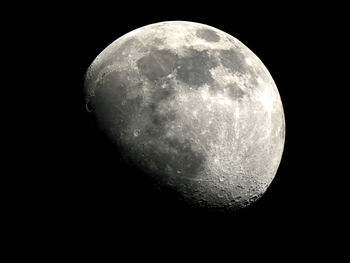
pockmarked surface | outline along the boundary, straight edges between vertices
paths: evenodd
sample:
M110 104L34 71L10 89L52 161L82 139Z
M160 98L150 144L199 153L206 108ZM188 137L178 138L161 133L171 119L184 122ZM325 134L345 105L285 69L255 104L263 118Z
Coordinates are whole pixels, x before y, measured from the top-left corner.
M97 56L87 71L85 81L87 108L121 153L127 160L137 166L162 187L170 188L177 193L179 197L193 205L222 210L245 207L261 197L272 181L277 171L283 151L285 134L285 125L283 108L277 88L270 74L258 57L237 39L213 27L191 22L174 21L153 24L137 29L116 40Z

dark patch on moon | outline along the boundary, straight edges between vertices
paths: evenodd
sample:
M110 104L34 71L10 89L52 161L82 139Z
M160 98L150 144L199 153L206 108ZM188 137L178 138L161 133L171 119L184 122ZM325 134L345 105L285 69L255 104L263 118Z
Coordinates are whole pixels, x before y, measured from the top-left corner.
M200 153L192 150L190 143L187 141L181 142L176 138L165 138L160 142L153 138L154 139L153 143L147 146L144 155L147 158L143 161L147 167L151 161L155 166L155 171L151 171L151 172L163 177L165 175L171 178L178 177L194 178L200 175L199 171L200 171L205 160L205 157ZM161 144L164 146L160 148Z
M177 58L175 54L173 54L170 50L166 50L152 49L147 55L141 58L137 61L137 65L142 74L146 75L147 78L151 81L156 81L163 77L168 75L173 72L176 62Z
M217 42L221 39L220 38L215 31L208 29L200 29L196 31L196 36L205 40L209 42Z
M231 99L236 100L242 99L245 95L246 93L235 83L231 84L230 84L225 88L228 90L228 94Z
M161 112L158 108L159 104L160 106L163 101L169 100L175 95L175 91L173 87L169 86L164 87L166 88L159 88L153 91L151 97L151 102L149 106L147 107L151 112L151 122L155 125L157 126L157 130L162 130L162 132L165 128L165 124L168 122L174 121L176 117L175 111L173 111Z
M224 91L224 89L222 85L217 81L216 81L210 85L209 88L209 93L212 95L216 95L218 93L223 93Z
M153 41L153 43L155 46L164 44L164 42L166 38L165 37L161 38L160 37L156 37Z
M175 149L176 154L171 157L172 161L169 165L175 170L174 172L181 176L190 177L195 177L199 175L198 173L205 159L204 154L200 153L193 150L189 141L181 142L178 139L172 138L166 140L168 144L171 149Z
M124 153L137 165L140 165L143 170L147 170L154 176L159 176L161 180L167 181L167 177L172 178L186 177L187 178L193 178L200 175L199 172L204 164L205 158L203 154L192 149L190 141L187 140L183 141L175 137L167 137L166 135L169 125L176 120L176 112L172 110L165 112L159 109L154 101L150 106L146 107L141 110L144 119L146 119L146 125L137 140L131 138L130 143L138 144L137 148L139 149L134 152L128 152ZM131 148L137 147L135 145Z
M237 72L242 73L249 71L246 66L243 55L233 49L228 49L230 50L219 50L219 58L223 66L229 69L233 72Z
M164 124L174 121L176 119L176 115L175 112L168 112L170 113L162 114L153 114L152 117L152 123L157 126L159 126L159 128L163 129L166 127L164 127L165 125Z
M169 99L175 94L175 92L174 88L170 86L166 86L165 88L159 88L153 91L152 93L151 100L153 104L157 105L162 101Z
M177 78L189 85L196 88L206 83L211 83L214 81L209 70L217 65L215 59L211 58L206 50L202 51L198 51L194 49L189 49L188 51L189 55L178 60L177 65Z

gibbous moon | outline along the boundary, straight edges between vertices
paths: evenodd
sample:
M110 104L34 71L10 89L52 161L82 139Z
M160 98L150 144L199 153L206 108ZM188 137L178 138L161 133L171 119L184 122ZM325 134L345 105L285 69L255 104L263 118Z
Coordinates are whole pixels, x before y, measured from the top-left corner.
M283 108L277 88L269 72L256 55L237 39L213 27L198 23L179 21L171 21L153 24L139 28L117 39L98 55L87 71L85 81L87 108L111 141L126 160L140 169L159 186L175 192L180 199L194 206L218 210L232 210L244 207L254 202L264 194L276 174L283 153L285 134L285 124Z

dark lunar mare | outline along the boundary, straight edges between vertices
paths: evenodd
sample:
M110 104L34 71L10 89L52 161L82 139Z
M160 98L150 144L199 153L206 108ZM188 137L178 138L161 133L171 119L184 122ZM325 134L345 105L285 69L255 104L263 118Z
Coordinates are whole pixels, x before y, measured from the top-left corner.
M218 42L220 40L220 36L214 31L209 29L200 29L196 31L196 36L205 40L209 42Z
M210 73L210 69L216 67L218 64L215 58L211 58L207 50L199 51L192 49L188 49L186 56L182 58L177 61L177 78L184 82L192 87L197 88L204 84L209 84L213 83L214 79L212 77Z
M218 56L222 65L230 70L234 73L238 72L241 73L249 72L250 71L247 67L245 62L243 54L242 54L238 52L233 49L229 49L227 50L218 50L219 56Z
M228 94L231 99L234 100L239 100L243 98L247 94L235 83L231 84L230 84L225 88L228 90Z
M179 57L170 50L165 49L161 50L155 49L151 49L148 54L137 61L137 65L141 73L145 75L150 81L156 82L160 80L176 70L177 78L192 87L197 88L205 83L209 84L213 82L210 72L210 69L217 66L218 64L215 58L210 56L208 50L198 51L194 49L188 48L184 57Z
M137 61L137 65L140 71L151 81L156 81L163 77L168 75L173 72L177 60L177 56L169 50L165 50L152 49L147 55L141 58Z

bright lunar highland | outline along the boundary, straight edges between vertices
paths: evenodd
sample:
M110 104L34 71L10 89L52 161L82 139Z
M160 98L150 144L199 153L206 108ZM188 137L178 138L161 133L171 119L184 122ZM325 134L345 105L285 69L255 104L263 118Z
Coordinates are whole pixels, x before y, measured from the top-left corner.
M99 54L87 70L85 81L87 108L99 125L127 162L136 166L160 187L175 192L179 198L191 205L216 210L232 210L244 207L252 203L262 196L274 178L281 160L285 137L285 124L283 106L276 86L269 72L256 55L237 39L220 30L203 24L181 21L168 21L144 26L124 35L115 41Z

